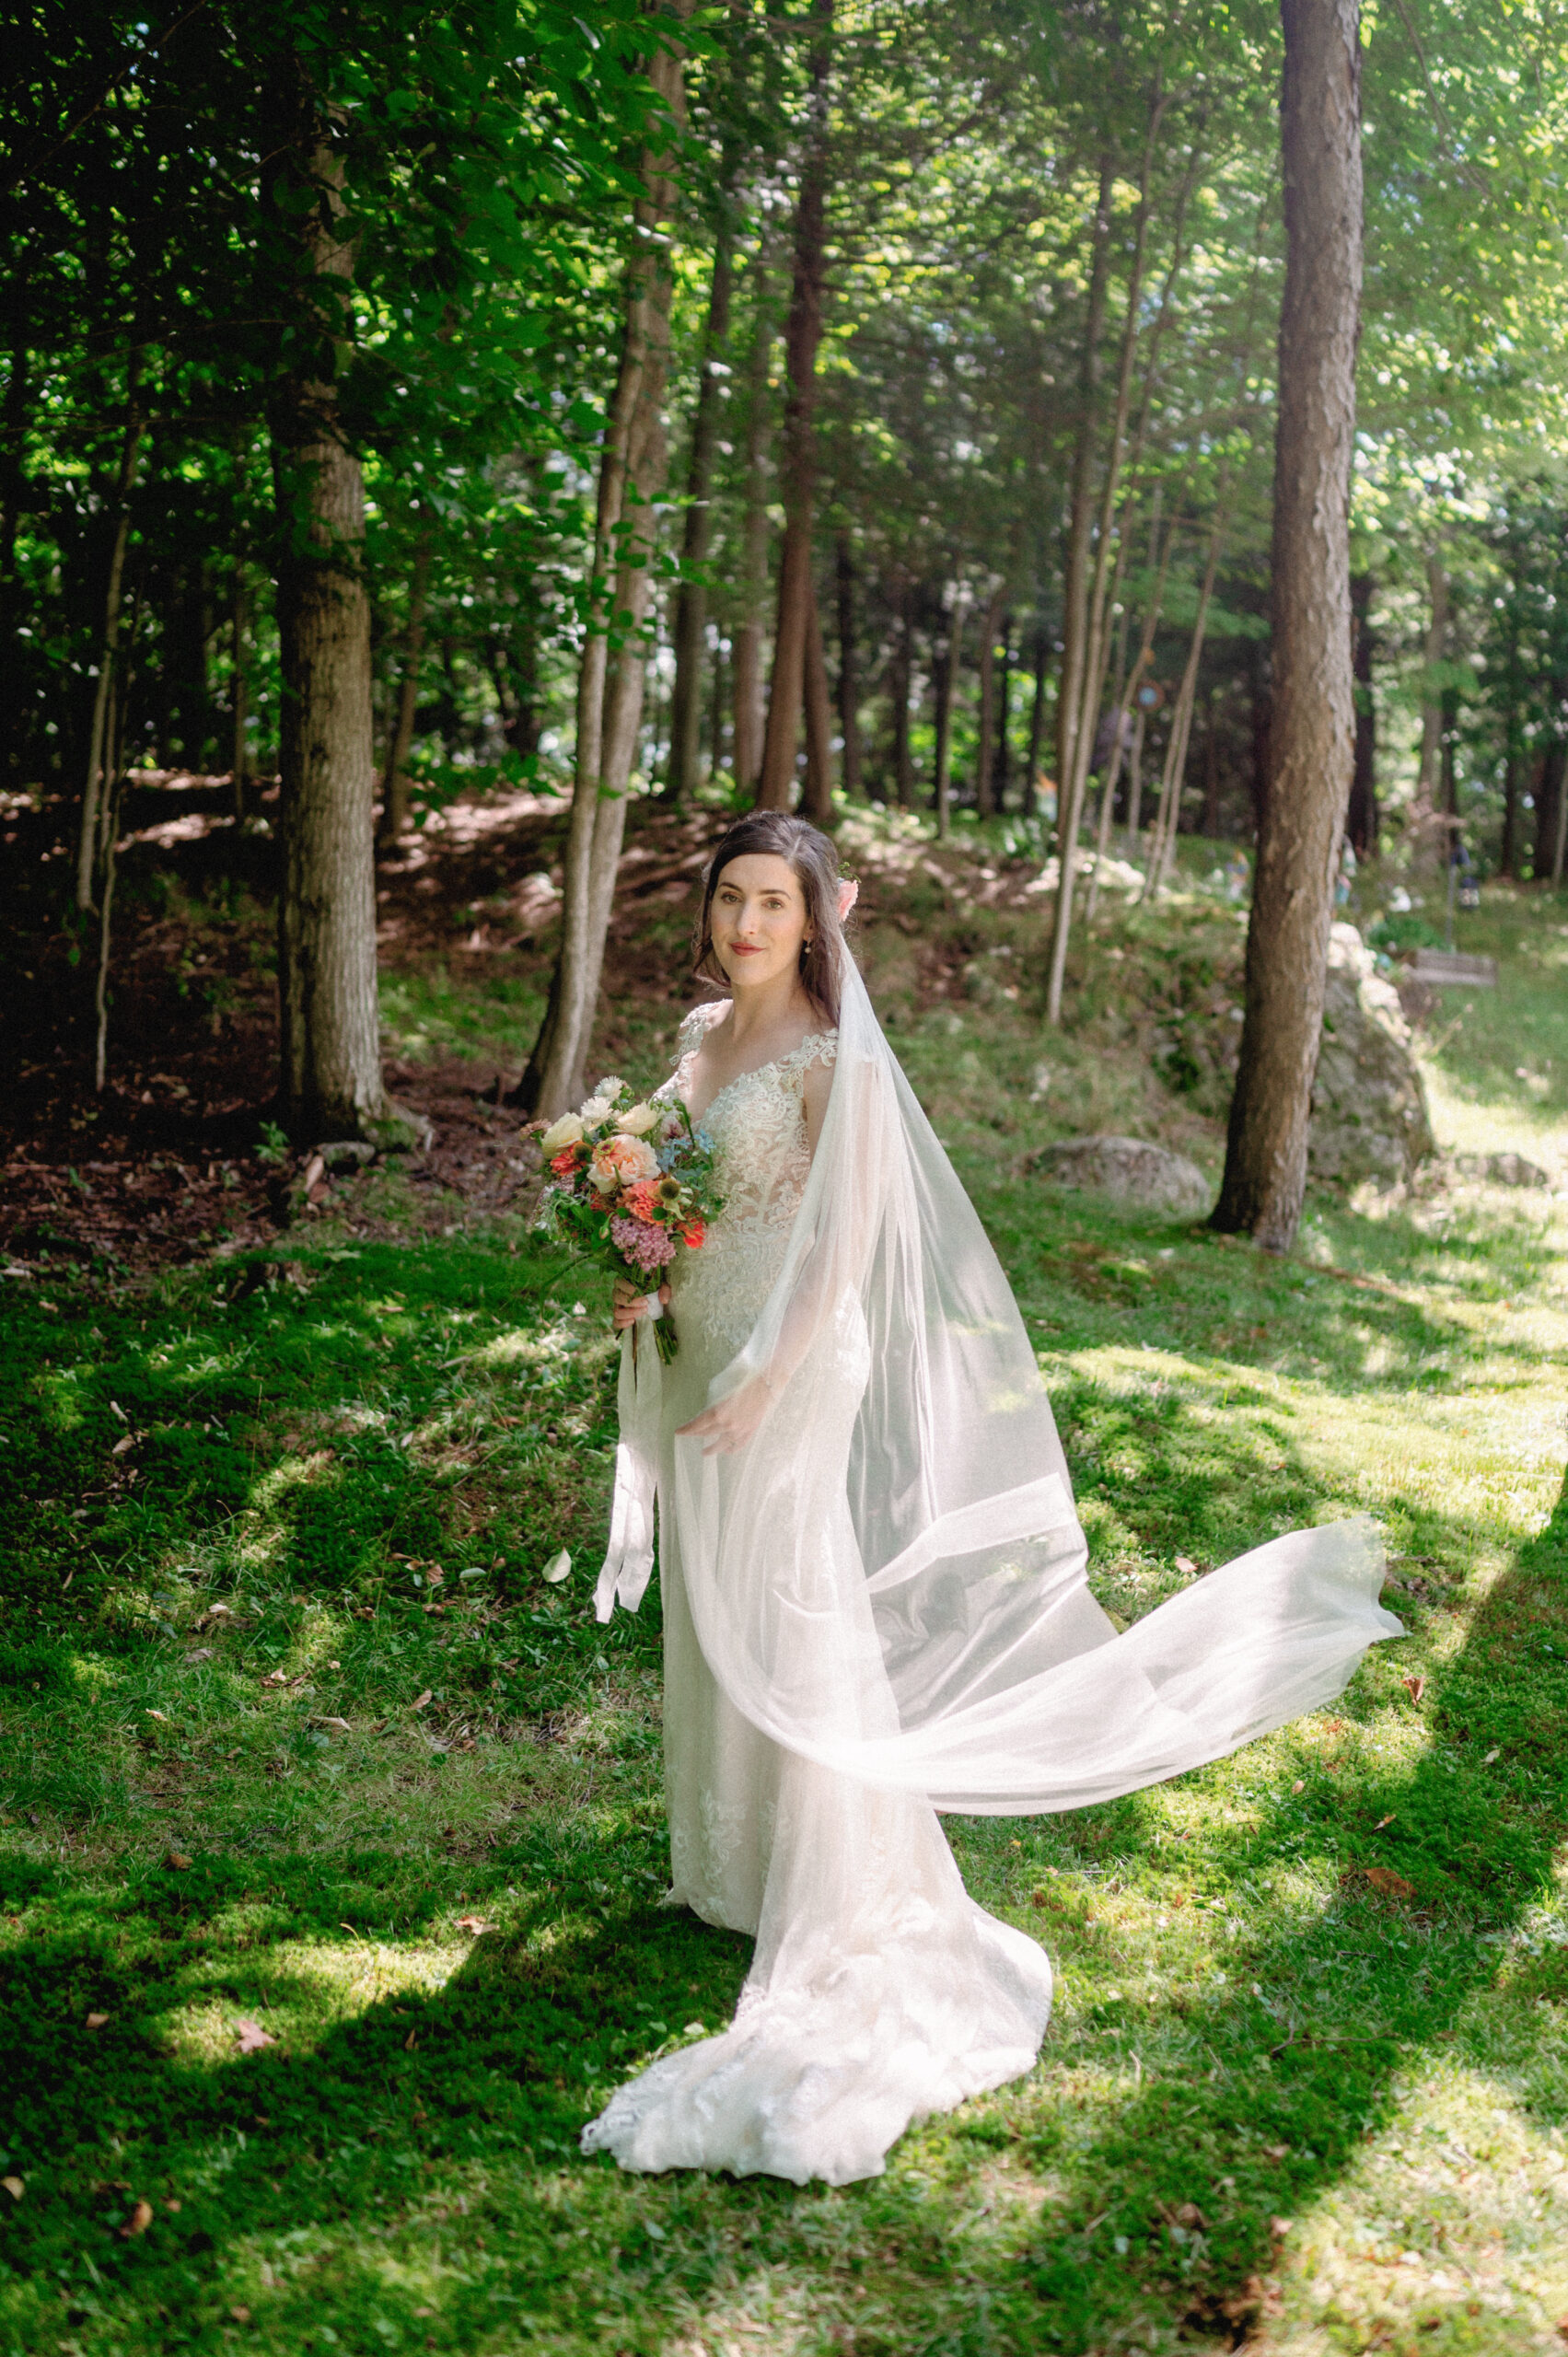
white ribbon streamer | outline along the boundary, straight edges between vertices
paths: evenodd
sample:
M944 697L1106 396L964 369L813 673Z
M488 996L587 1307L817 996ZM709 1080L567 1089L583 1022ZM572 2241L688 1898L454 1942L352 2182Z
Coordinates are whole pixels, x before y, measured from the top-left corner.
M651 1331L638 1348L638 1321L623 1331L618 1386L619 1442L617 1446L609 1549L593 1594L596 1617L600 1623L609 1621L617 1602L632 1611L638 1608L651 1574L654 1559L656 1498L663 1403L663 1376L659 1353Z

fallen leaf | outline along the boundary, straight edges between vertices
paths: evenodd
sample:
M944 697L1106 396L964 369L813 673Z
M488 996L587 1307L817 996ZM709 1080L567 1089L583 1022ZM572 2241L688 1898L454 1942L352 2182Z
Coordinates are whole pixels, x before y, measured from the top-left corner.
M149 1707L145 1714L164 1723L168 1723L167 1714L160 1710Z
M248 2306L240 2305L232 2305L229 2311L232 2320L242 2325L250 2323L251 2312Z
M86 2016L86 2026L88 2030L96 2030L106 2025L111 2016L106 2012L92 2012Z
M1414 1886L1389 1869L1380 1866L1366 1869L1366 1879L1375 1887L1387 1895L1408 1900L1417 1897Z
M325 1172L324 1158L317 1153L310 1159L303 1175L303 1185L307 1191L312 1189L323 1178Z
M350 1723L341 1716L322 1715L316 1723L321 1725L335 1728L344 1732L350 1731Z
M1277 2145L1268 2145L1263 2148L1266 2156L1274 2161L1282 2161L1289 2155L1291 2149L1288 2144L1279 2144Z
M134 1446L134 1435L127 1432L112 1446L110 1455L117 1457L123 1455Z
M427 1570L426 1577L429 1585L436 1585L442 1584L446 1576L444 1571L438 1567L432 1567Z
M9 2175L0 2178L0 2184L14 2200L19 2201L23 2197L25 2189L25 2181L18 2176Z
M1423 1699L1425 1684L1424 1676L1405 1676L1402 1682L1413 1703L1419 1704Z
M403 2042L405 2051L412 2051L417 2047L417 2032L412 2029Z
M188 1661L193 1664L214 1659L214 1649L210 1647L197 1647L187 1655Z
M1273 2239L1282 2240L1290 2233L1295 2222L1292 2219L1274 2215L1270 2221L1270 2232Z
M1484 1756L1483 1764L1492 1765L1500 1756L1501 1747L1495 1747Z
M427 1689L415 1701L412 1706L416 1711L421 1710L426 1706L432 1699L433 1690Z
M183 1870L191 1868L194 1863L192 1857L171 1849L166 1855L165 1864L173 1869Z
M490 1930L492 1926L487 1920L479 1915L470 1913L459 1916L457 1920L459 1928L477 1936Z
M176 2214L180 2212L182 2207L182 2201L178 2198L166 2198L164 2204L166 2211L172 2214Z
M145 2200L138 2200L134 2205L129 2217L120 2230L122 2238L133 2238L143 2234L153 2222L154 2212L151 2204Z
M1294 1794L1300 1794L1305 1788L1305 1780L1299 1778L1294 1781L1291 1789Z
M1390 1813L1379 1820L1374 1830L1382 1830L1388 1825L1395 1821L1394 1814Z
M1199 1568L1193 1560L1184 1555L1179 1555L1175 1560L1176 1569L1186 1574L1194 1573Z
M572 1566L572 1557L567 1550L563 1549L549 1560L542 1569L541 1576L548 1584L561 1584L569 1576Z
M253 2020L242 2019L235 2025L240 2053L253 2052L279 2041Z

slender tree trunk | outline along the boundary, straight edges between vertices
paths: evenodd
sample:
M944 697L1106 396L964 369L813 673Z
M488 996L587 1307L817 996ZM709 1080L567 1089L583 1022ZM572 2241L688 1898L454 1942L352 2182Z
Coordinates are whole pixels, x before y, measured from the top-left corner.
M806 140L796 216L793 290L786 336L788 389L784 423L784 499L785 521L779 575L772 682L757 807L787 810L793 798L806 678L807 644L812 599L812 552L816 474L816 361L821 335L824 277L829 73L833 0L814 0L811 17L815 36L810 60Z
M1285 49L1282 113L1286 260L1280 331L1272 563L1273 703L1271 776L1260 842L1248 943L1245 1015L1221 1195L1211 1223L1223 1232L1249 1232L1266 1249L1286 1251L1294 1241L1305 1193L1311 1097L1321 1038L1334 884L1353 761L1354 714L1351 657L1348 513L1362 263L1359 25L1356 0L1281 0Z
M237 822L242 822L246 814L246 787L248 775L249 668L250 596L244 557L236 555L231 610L232 657L231 693L232 745L231 759L234 813Z
M1544 882L1551 875L1556 832L1558 802L1563 792L1564 774L1568 761L1563 745L1551 742L1538 765L1532 798L1535 806L1534 842L1530 871L1534 881Z
M1140 707L1135 717L1132 739L1129 753L1129 783L1126 830L1130 849L1135 852L1142 826L1142 764L1147 714Z
M411 819L409 785L406 771L416 719L431 559L431 543L428 531L421 537L410 586L409 618L404 637L404 658L381 784L380 840L389 846L407 831Z
M807 746L807 771L802 813L819 827L829 828L833 820L831 795L831 705L828 684L819 605L813 583L807 622L805 688L805 714Z
M1551 868L1551 886L1554 890L1562 890L1564 876L1565 859L1568 855L1568 778L1564 774L1564 763L1560 756L1557 765L1557 781L1554 843Z
M993 803L996 810L1005 810L1010 778L1010 751L1009 743L1012 667L1012 615L1004 612L1000 624L1000 659L997 686L997 722L993 776Z
M1005 585L998 585L993 591L982 612L978 662L979 679L979 738L976 755L975 784L977 810L981 816L989 816L994 811L995 655L996 635L1007 594Z
M119 637L124 564L130 528L129 499L145 428L138 390L139 353L133 355L128 376L126 420L114 495L115 520L105 590L104 617L77 845L76 906L83 911L93 906L93 876L98 854L100 801L104 791L108 718Z
M854 561L848 536L842 531L837 536L836 553L837 624L839 651L838 698L841 735L842 739L842 770L843 792L850 800L859 799L863 789L859 722L859 694L856 656Z
M1429 623L1424 652L1422 739L1417 780L1407 817L1407 838L1411 849L1412 871L1429 883L1443 873L1446 830L1441 811L1443 753L1443 707L1442 668L1446 659L1449 621L1448 583L1439 547L1428 551Z
M699 575L707 560L712 538L712 479L720 415L722 381L719 370L729 332L732 270L728 232L721 232L715 244L702 372L692 424L686 489L687 499L682 544L682 575L677 597L673 638L675 670L671 706L667 795L677 802L692 795L698 781L703 705L703 667L705 649L706 590Z
M1074 774L1087 655L1087 600L1089 545L1093 521L1092 475L1098 421L1098 395L1110 234L1110 204L1116 161L1109 151L1101 158L1099 189L1092 238L1092 255L1080 365L1079 404L1063 575L1063 652L1057 704L1058 830L1064 876L1073 863L1065 830L1069 817L1070 782ZM1061 931L1059 889L1057 926Z
M669 157L647 150L642 163L643 194L636 206L636 238L627 268L625 324L619 373L601 455L590 608L593 622L579 668L575 786L564 864L563 935L546 1015L517 1094L527 1109L552 1120L581 1099L625 819L626 797L641 730L645 660L643 634L651 598L656 503L668 466L663 420L672 285L668 241L658 233L674 200ZM660 49L648 64L648 78L669 121L683 122L683 67L679 52ZM609 635L612 624L621 644L611 658ZM689 15L691 0L677 0L677 14Z
M1034 817L1038 808L1040 760L1044 741L1049 644L1043 623L1036 622L1032 702L1026 775L1022 798L1022 808L1025 817Z
M959 668L965 609L961 591L955 597L946 645L936 662L936 692L934 799L938 840L948 840L951 823L950 794L951 727L954 693Z
M1198 678L1205 638L1207 619L1228 517L1228 485L1221 485L1221 504L1214 522L1188 656L1173 711L1161 784L1161 794L1142 897L1146 900L1159 892L1173 865Z
M277 610L283 694L280 759L279 991L284 1120L292 1135L306 1141L357 1134L388 1114L379 1057L374 868L371 619L364 574L365 500L361 466L344 439L334 369L292 377L280 394L273 425L279 518L287 540L278 569ZM295 195L308 208L296 217L308 296L316 305L300 342L313 359L324 343L343 349L349 335L353 250L342 234L343 163L312 92L301 90L301 122L286 167Z
M725 769L726 686L725 641L720 637L714 646L711 679L709 727L710 735L710 775L716 779Z
M1520 766L1519 752L1510 714L1504 762L1503 823L1499 871L1503 877L1512 879L1516 876L1518 791Z
M912 683L912 633L910 586L902 582L898 592L890 689L895 797L900 807L912 807L913 785L911 748L910 703Z
M760 253L754 270L756 315L749 371L739 622L733 634L734 774L738 786L747 792L755 789L761 772L764 724L762 646L770 529L768 510L772 414L770 376L773 330L767 301L766 253Z
M1374 584L1372 574L1364 571L1351 577L1353 639L1353 669L1355 685L1355 738L1353 778L1347 821L1347 832L1358 858L1376 857L1378 839L1378 816L1376 776L1376 716L1373 691L1374 635L1369 620Z
M1110 701L1111 727L1102 786L1094 865L1086 908L1085 924L1093 926L1109 850L1115 799L1123 756L1127 720L1127 696L1132 691L1126 670L1127 613L1123 608L1117 636L1116 679Z

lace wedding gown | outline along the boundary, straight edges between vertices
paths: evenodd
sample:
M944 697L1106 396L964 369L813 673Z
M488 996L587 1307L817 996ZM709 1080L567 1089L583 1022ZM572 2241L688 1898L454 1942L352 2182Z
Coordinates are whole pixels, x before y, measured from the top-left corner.
M755 1956L731 2030L664 2059L618 2092L582 2140L635 2170L699 2167L842 2184L879 2173L888 2148L912 2121L1018 2076L1031 2067L1050 2014L1051 1969L1040 1946L970 1901L930 1800L876 1789L780 1747L730 1702L703 1655L683 1579L671 1435L706 1405L711 1382L746 1345L778 1276L809 1172L802 1092L807 1069L837 1053L833 1032L807 1038L791 1055L729 1083L703 1117L715 1147L715 1185L726 1204L700 1252L679 1256L671 1283L679 1353L664 1374L659 1548L665 1665L664 1733L674 1898L710 1922L756 1936ZM824 1524L848 1525L847 1469L856 1399L865 1381L864 1338L851 1335L837 1371L844 1391L841 1452L809 1466ZM680 1062L664 1092L685 1095L705 1026L726 1010L700 1007L682 1028ZM842 1678L843 1664L816 1666Z

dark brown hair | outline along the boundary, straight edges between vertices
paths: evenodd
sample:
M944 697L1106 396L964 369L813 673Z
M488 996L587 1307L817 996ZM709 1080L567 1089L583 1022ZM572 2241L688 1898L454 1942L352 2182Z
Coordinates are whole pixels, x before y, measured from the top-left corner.
M695 971L699 977L727 986L727 979L714 954L711 928L711 906L722 873L735 859L756 854L776 855L785 861L801 887L811 939L800 950L800 978L810 998L835 1027L840 1010L839 960L847 954L837 906L840 881L836 848L830 838L805 819L787 813L758 810L746 815L728 829L716 847L707 871L697 935Z

